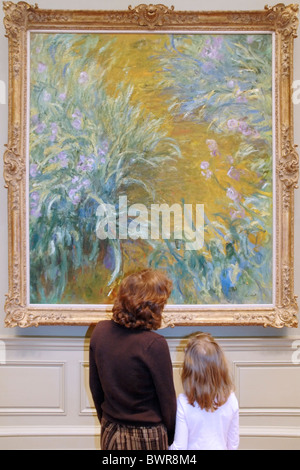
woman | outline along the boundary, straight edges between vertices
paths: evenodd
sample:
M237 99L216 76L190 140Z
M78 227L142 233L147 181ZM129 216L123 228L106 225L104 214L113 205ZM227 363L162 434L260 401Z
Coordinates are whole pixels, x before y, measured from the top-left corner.
M90 344L90 386L101 427L101 450L167 450L174 438L176 411L176 398L173 381L172 366L168 346L165 339L153 331L160 327L163 309L170 295L172 286L171 282L162 272L146 269L139 273L129 275L122 281L113 309L113 319L101 322L95 327Z

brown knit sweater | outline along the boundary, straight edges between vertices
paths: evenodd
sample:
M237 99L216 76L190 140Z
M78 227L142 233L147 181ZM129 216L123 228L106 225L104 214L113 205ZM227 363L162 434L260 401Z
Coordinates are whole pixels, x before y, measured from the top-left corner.
M135 426L149 426L163 423L167 428L169 444L173 442L176 414L176 398L173 380L172 366L168 346L165 338L152 331L128 329L112 321L108 320L99 323L93 332L90 344L90 387L97 412L99 420L104 416L107 420Z

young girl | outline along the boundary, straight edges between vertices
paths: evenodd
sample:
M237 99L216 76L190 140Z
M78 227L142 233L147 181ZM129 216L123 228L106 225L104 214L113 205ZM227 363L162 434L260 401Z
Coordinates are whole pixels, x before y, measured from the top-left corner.
M169 450L237 450L239 443L239 409L237 399L233 391L233 387L224 353L211 335L202 333L191 339L186 350L182 374L182 381L184 393L179 395L177 402L176 428L174 441Z

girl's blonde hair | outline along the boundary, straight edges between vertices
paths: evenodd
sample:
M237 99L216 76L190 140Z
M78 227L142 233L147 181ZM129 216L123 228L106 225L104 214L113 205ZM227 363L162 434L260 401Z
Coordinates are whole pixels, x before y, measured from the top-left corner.
M184 391L190 404L194 406L197 402L201 409L208 411L214 411L224 404L225 404L233 390L233 383L230 376L229 369L225 356L221 348L210 334L200 333L189 341L186 351L183 368L181 376Z

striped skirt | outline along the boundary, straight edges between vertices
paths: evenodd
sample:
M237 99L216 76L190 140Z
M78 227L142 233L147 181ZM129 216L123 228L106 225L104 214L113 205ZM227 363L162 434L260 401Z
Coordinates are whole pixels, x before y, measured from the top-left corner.
M134 426L129 426L108 421L102 418L101 423L101 450L168 450L168 440L166 428L163 424L149 427L145 426L138 427Z

